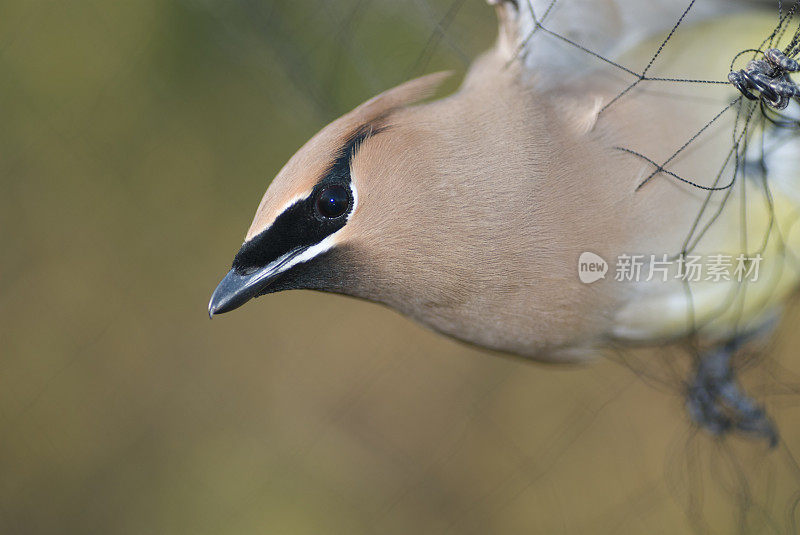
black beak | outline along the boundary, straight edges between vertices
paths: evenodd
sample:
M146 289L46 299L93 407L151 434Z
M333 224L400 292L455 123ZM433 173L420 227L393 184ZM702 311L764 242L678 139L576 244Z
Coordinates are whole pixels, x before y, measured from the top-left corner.
M218 285L211 297L208 308L210 319L216 314L220 314L234 310L260 294L273 281L284 272L287 265L297 256L307 249L304 247L299 247L266 266L250 270L243 274L235 268L230 270Z
M208 307L209 317L234 310L259 294L260 291L266 287L275 275L265 268L245 275L238 273L235 269L231 269L221 281L212 294Z

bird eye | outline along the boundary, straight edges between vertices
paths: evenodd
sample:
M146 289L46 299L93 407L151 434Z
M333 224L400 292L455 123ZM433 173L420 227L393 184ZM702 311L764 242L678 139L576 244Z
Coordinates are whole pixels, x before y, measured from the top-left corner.
M349 209L351 200L347 189L343 185L334 184L322 188L318 193L315 205L318 213L326 218L333 219L341 216Z

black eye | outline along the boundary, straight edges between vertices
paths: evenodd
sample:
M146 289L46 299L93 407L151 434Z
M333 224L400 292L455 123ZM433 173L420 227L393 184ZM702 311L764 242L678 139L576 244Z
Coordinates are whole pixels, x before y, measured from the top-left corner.
M316 209L321 216L328 218L336 218L344 214L350 208L350 196L348 191L343 185L334 184L322 188L317 195L316 202Z

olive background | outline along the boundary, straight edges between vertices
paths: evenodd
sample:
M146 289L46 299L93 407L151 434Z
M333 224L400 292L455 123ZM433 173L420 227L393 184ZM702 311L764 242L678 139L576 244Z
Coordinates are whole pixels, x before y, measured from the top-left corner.
M237 311L208 321L205 304L229 266L267 184L293 152L322 126L374 94L419 74L448 68L459 72L495 39L493 11L480 0L335 1L141 0L135 2L6 0L0 10L0 534L200 534L627 533L783 533L793 530L800 472L792 454L799 449L796 311L791 312L765 364L748 368L744 381L776 418L785 440L777 450L740 438L716 440L692 429L684 408L680 377L670 372L681 357L676 349L636 355L626 366L618 356L587 366L546 366L484 352L438 336L384 307L339 296L297 291L263 297Z

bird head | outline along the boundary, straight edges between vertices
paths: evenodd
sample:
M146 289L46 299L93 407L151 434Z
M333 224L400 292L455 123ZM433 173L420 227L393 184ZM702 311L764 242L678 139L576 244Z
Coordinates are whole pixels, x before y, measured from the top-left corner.
M414 199L394 198L399 175L420 174L424 165L402 160L407 156L396 144L413 145L412 134L394 116L406 107L432 94L449 73L436 73L408 82L376 96L324 128L298 151L272 181L261 201L243 244L235 257L231 268L213 293L209 305L209 316L231 311L257 296L282 290L306 288L371 297L358 270L367 260L357 252L363 242L377 236L397 214L391 202L408 203ZM402 220L396 228L410 223Z

